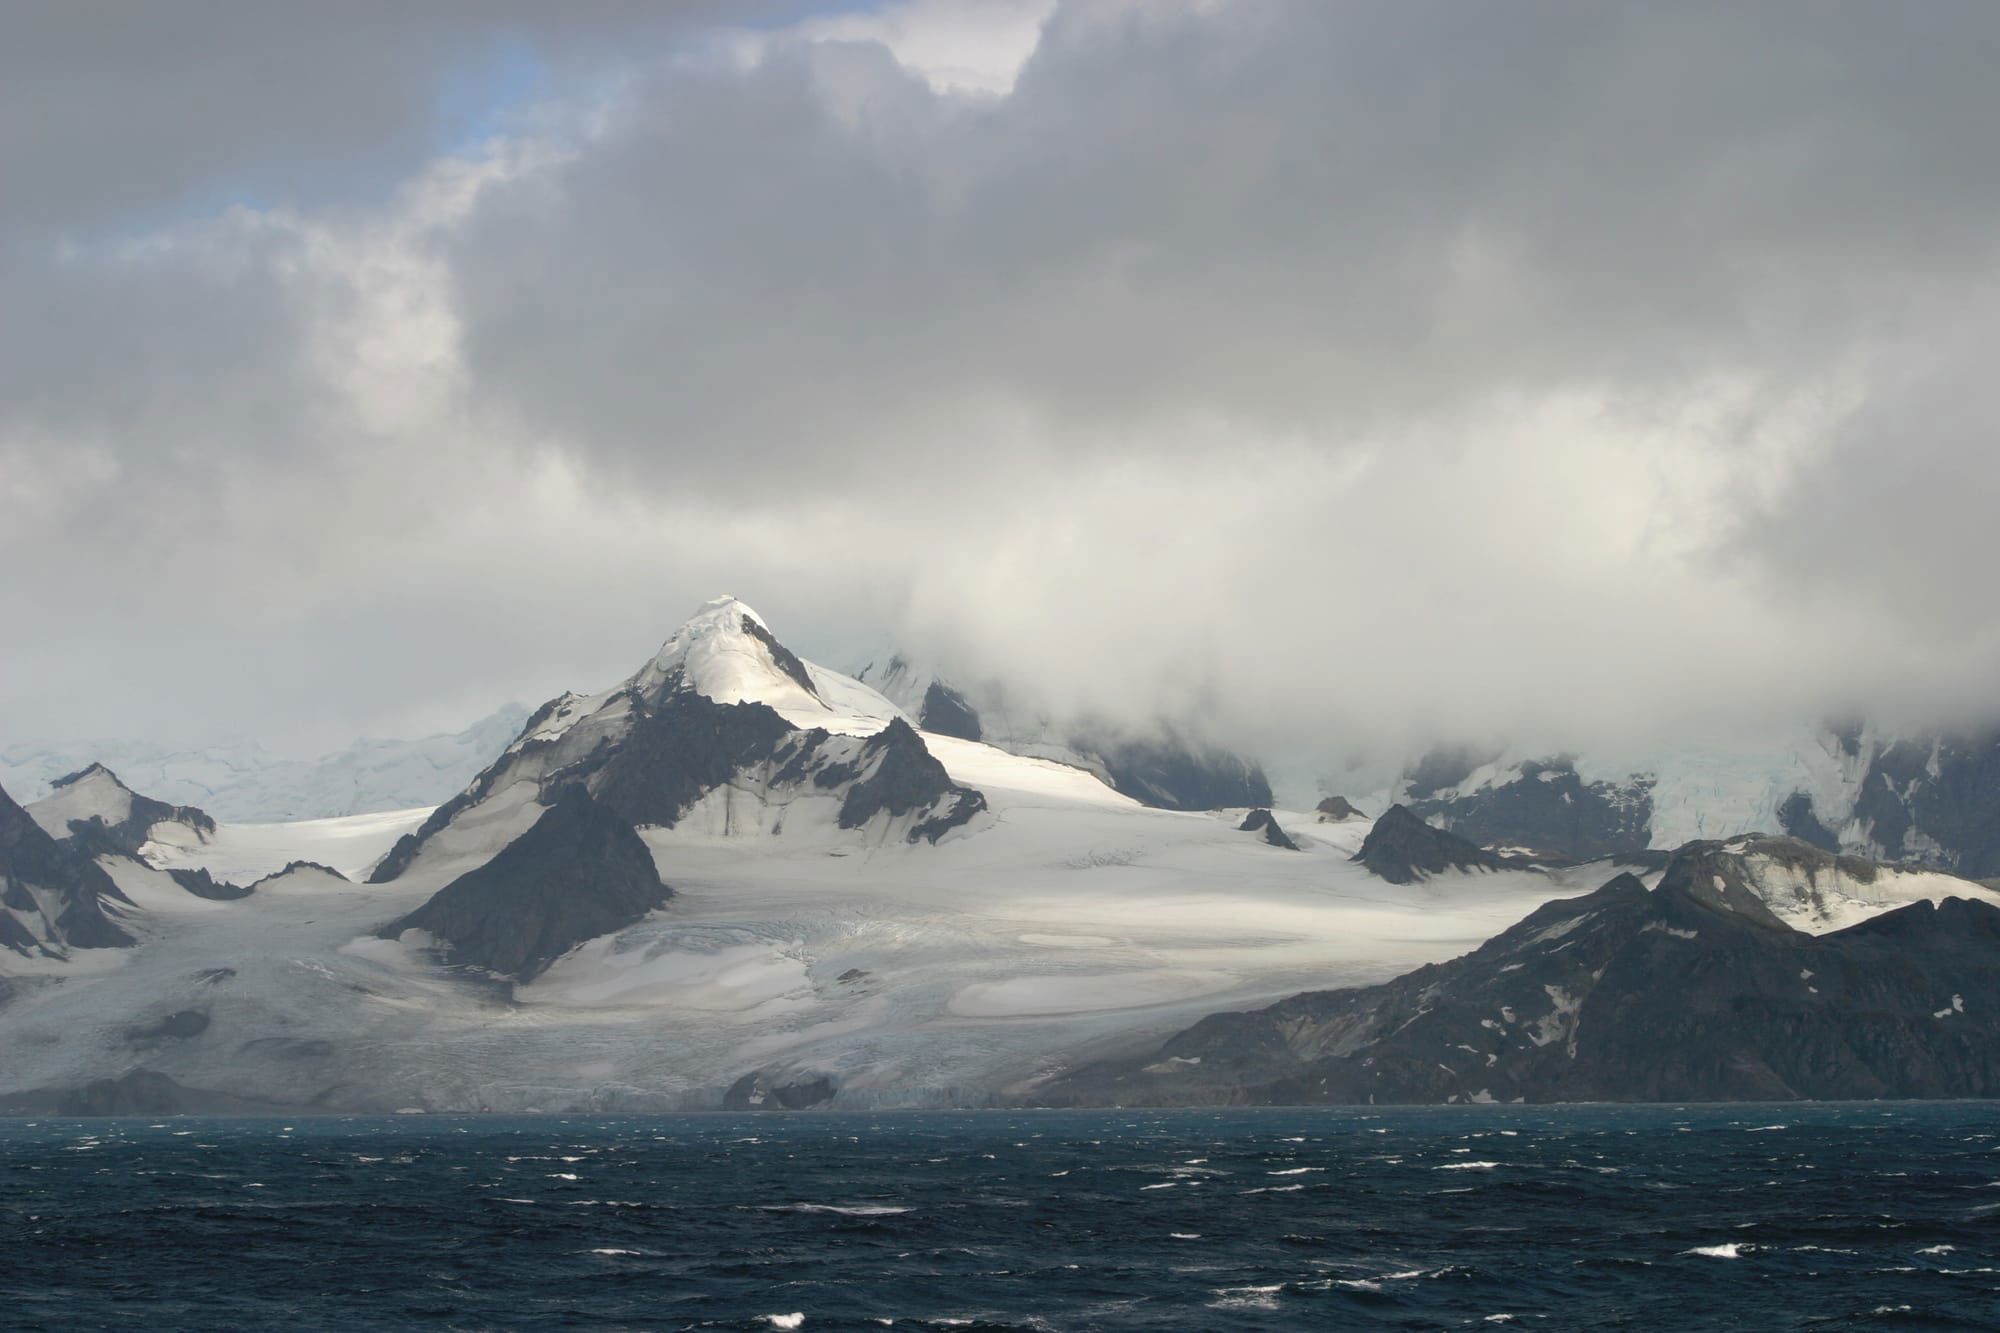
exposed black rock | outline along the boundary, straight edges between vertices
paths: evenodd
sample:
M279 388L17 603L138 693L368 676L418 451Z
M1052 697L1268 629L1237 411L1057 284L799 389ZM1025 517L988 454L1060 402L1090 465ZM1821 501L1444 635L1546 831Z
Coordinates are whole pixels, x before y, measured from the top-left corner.
M838 1090L832 1078L822 1074L780 1083L760 1070L739 1078L724 1095L724 1109L735 1111L764 1110L799 1110L831 1100Z
M798 760L801 777L811 755L828 737L823 730L801 732L763 703L721 704L691 690L666 693L655 708L642 714L616 749L605 754L592 786L597 798L633 826L671 827L707 792L735 777L739 771L774 758Z
M751 616L746 615L741 618L742 630L763 645L778 668L815 699L819 694L804 663Z
M1713 843L1678 854L1656 892L1624 873L1589 895L1545 905L1471 954L1376 986L1303 994L1256 1012L1213 1015L1144 1056L1086 1067L1049 1085L1040 1100L1058 1104L1377 1103L1736 1100L1991 1097L2000 1092L2000 909L1984 901L1919 902L1824 937L1796 932L1705 881L1718 867Z
M865 774L851 784L837 820L843 829L860 828L880 813L896 818L931 808L942 800L950 800L949 808L911 828L906 840L936 843L944 833L965 823L987 807L983 793L956 784L911 727L899 718L864 742L859 766Z
M104 901L129 902L101 867L80 847L51 838L4 790L0 790L0 903L32 920L26 922L0 911L0 920L12 922L13 928L0 927L0 945L20 953L60 955L68 948L130 947L134 940L105 916Z
M1431 826L1401 804L1394 805L1378 818L1352 860L1363 863L1372 873L1394 884L1409 884L1447 870L1494 870L1525 867L1530 863L1520 858L1499 855L1481 848L1452 833Z
M1315 808L1322 822L1335 822L1351 818L1366 819L1366 815L1352 804L1343 796L1328 796L1321 800Z
M190 893L205 899L223 901L236 900L249 896L253 888L214 879L206 868L173 868L166 872L177 884Z
M932 681L926 690L919 714L919 723L924 731L972 741L981 741L982 733L978 712L960 692L938 681Z
M933 813L906 832L908 842L934 841L987 808L982 794L954 783L908 724L900 719L866 740L796 727L771 707L759 702L722 704L669 678L661 688L626 692L619 699L629 720L578 759L558 765L549 763L550 743L531 738L565 701L559 700L539 711L518 743L458 798L435 811L417 832L402 839L371 873L370 882L390 881L405 870L425 843L504 782L535 780L545 804L556 791L582 782L595 798L632 826L676 826L700 799L727 783L777 794L802 788L832 791L847 787L838 818L841 828L858 828L879 812L900 816L931 808Z
M1269 809L1253 809L1239 826L1239 831L1257 831L1263 834L1264 841L1273 846L1292 851L1300 850L1297 845L1282 829Z
M1811 797L1804 792L1795 792L1778 807L1777 813L1780 825L1785 833L1828 852L1837 852L1841 849L1837 835L1820 821L1815 811Z
M1270 805L1273 796L1261 766L1223 748L1194 742L1168 727L1152 738L1115 735L1086 728L1070 739L1070 747L1085 758L1098 760L1113 788L1145 804L1175 810L1209 810Z
M57 792L86 779L97 778L114 784L129 796L129 814L117 824L107 824L101 816L70 821L70 838L89 856L112 854L136 856L156 824L169 821L185 824L205 839L216 832L215 820L197 807L171 805L131 791L110 769L96 762L83 769L57 778L50 785Z
M1642 777L1623 784L1601 781L1584 783L1569 758L1524 763L1514 780L1461 794L1453 786L1437 787L1436 780L1455 772L1463 757L1453 764L1439 761L1421 781L1413 776L1409 782L1409 805L1422 818L1434 821L1477 844L1522 847L1546 857L1583 861L1626 855L1647 848L1651 837L1652 779Z
M1969 877L2000 876L2000 731L1970 736L1888 744L1875 752L1852 810L1885 860L1921 860Z
M449 883L416 911L382 928L377 934L392 939L411 929L425 930L437 941L446 960L526 981L575 945L630 925L666 902L673 892L660 881L650 852L631 827L577 784L565 790L533 826L486 863Z

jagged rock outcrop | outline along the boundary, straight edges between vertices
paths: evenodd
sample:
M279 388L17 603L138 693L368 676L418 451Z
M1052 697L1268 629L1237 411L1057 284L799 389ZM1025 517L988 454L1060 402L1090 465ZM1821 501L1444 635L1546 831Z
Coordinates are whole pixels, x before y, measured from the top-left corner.
M249 886L241 886L225 881L215 880L206 868L172 868L166 872L173 881L188 892L198 897L215 901L232 901L247 897L254 890Z
M435 941L444 959L525 982L579 943L626 927L663 905L673 893L659 878L650 852L629 825L577 783L565 789L532 827L484 864L452 881L414 912L381 928L378 934L392 940L411 930L423 930Z
M1087 1067L1053 1082L1040 1096L1050 1103L1170 1104L1193 1103L1666 1101L1950 1097L2000 1095L2000 905L1968 883L1969 898L1919 901L1819 936L1787 928L1738 879L1731 884L1714 843L1677 854L1655 891L1621 873L1591 895L1547 904L1472 953L1377 986L1303 994L1256 1012L1213 1015L1144 1056Z
M1323 798L1315 808L1321 822L1341 822L1351 819L1364 819L1368 817L1344 797L1336 795Z
M972 741L979 741L983 738L978 712L958 690L934 680L925 689L918 720L923 730L934 733Z
M1352 860L1362 863L1374 874L1394 884L1409 884L1449 870L1496 870L1525 867L1528 863L1520 858L1496 854L1479 847L1447 831L1433 827L1400 804L1391 806L1375 823Z
M129 901L85 850L53 838L31 814L0 789L0 946L23 956L64 957L70 948L123 948L133 943L132 937L106 916L104 903Z
M1295 842L1283 830L1269 809L1253 809L1246 816L1243 822L1238 826L1239 831L1260 832L1265 842L1272 846L1294 851L1300 850Z

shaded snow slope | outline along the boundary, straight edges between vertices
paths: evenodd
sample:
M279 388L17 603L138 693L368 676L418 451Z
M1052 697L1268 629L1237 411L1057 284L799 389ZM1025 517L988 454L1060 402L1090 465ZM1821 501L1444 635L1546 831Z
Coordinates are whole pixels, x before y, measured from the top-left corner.
M135 792L103 765L95 764L57 779L50 794L28 807L28 813L52 838L74 840L93 853L116 852L132 854L157 835L201 841L215 833L215 821L200 808L170 805Z

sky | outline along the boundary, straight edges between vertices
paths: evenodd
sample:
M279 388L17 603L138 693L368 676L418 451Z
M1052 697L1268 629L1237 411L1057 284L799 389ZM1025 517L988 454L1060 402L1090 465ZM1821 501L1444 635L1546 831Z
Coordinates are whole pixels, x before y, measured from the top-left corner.
M1989 4L1330 3L1326 0L904 0L878 5L379 0L276 6L256 1L0 0L0 743L259 738L279 752L434 730L627 675L706 597L741 595L806 657L847 665L890 643L1069 708L1132 718L1188 714L1258 753L1394 747L1465 735L1559 748L1694 742L1855 713L1903 725L1974 724L2000 715L2000 588L1987 547L2000 492L1992 347L2000 344L2000 8Z

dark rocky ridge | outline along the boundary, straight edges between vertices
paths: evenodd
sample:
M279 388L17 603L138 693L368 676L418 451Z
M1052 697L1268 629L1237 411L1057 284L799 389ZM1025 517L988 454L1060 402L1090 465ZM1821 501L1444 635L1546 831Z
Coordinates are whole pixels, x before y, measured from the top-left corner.
M942 798L952 797L951 807L913 826L906 835L909 842L924 840L934 845L944 833L963 825L987 807L983 793L953 783L943 765L929 751L909 725L898 718L866 740L839 817L839 826L847 830L862 827L879 813L899 818L929 808Z
M484 864L452 881L417 910L377 931L390 940L413 928L428 932L439 944L445 959L523 981L530 979L575 945L628 926L664 904L673 893L660 879L649 850L628 824L578 784L567 787L534 825Z
M10 909L0 912L0 945L19 953L60 956L69 948L107 948L131 946L133 939L104 915L104 901L129 902L84 848L50 837L21 806L0 788L0 908ZM54 911L38 900L36 890L49 899Z
M1343 795L1323 798L1315 808L1321 818L1321 822L1335 822L1351 818L1366 819L1366 814L1354 806Z
M262 885L300 871L313 871L346 882L348 878L335 868L320 862L302 859L295 859L288 862L279 870L255 880L250 887L251 891Z
M1822 809L1806 790L1795 790L1776 805L1774 823L1786 833L1828 851L1857 853L1885 861L1922 863L1968 878L2000 876L2000 729L1901 739L1876 739L1851 723L1825 733L1851 784L1835 808ZM1492 751L1447 746L1429 753L1404 776L1403 799L1419 814L1484 845L1518 845L1573 860L1634 856L1649 845L1655 811L1654 779L1640 772L1623 781L1582 782L1568 757L1527 762L1510 781L1462 792L1459 788L1476 769L1500 757Z
M1583 782L1569 757L1525 763L1512 781L1460 794L1455 787L1472 772L1465 764L1479 755L1437 755L1420 764L1408 781L1407 800L1413 812L1479 845L1521 846L1543 855L1577 862L1631 854L1649 847L1653 809L1650 778L1636 778L1629 783Z
M166 872L175 883L195 896L214 901L233 901L249 896L253 888L214 879L206 868L173 868Z
M811 696L819 699L819 694L803 661L776 639L765 626L749 615L745 615L740 618L742 630L763 645L778 668Z
M1624 873L1589 895L1545 905L1471 954L1371 987L1303 994L1256 1012L1213 1015L1143 1057L1087 1067L1049 1084L1039 1099L1054 1104L1242 1104L1740 1100L1990 1097L2000 1093L2000 909L1984 901L1919 902L1823 937L1796 932L1706 881L1720 865L1714 843L1677 854L1656 892Z
M1300 850L1295 842L1283 831L1270 810L1266 809L1255 809L1250 811L1238 827L1240 831L1257 831L1263 834L1264 841L1273 846L1292 851Z
M1375 822L1352 860L1362 863L1373 873L1393 884L1408 884L1448 870L1496 870L1527 867L1530 863L1520 858L1495 854L1479 847L1454 834L1429 825L1403 805L1393 805Z

